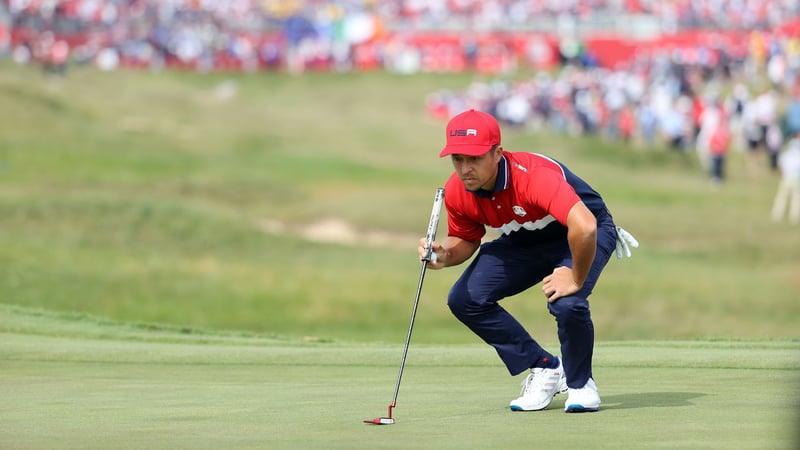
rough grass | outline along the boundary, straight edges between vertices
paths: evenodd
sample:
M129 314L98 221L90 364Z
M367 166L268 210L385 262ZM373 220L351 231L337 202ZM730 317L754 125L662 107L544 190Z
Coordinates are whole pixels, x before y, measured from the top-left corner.
M3 303L68 312L81 312L118 320L334 340L402 342L419 274L415 237L424 234L434 190L443 184L451 169L447 160L438 159L444 124L424 115L424 95L441 87L464 88L469 76L393 76L384 74L232 75L130 72L105 73L78 67L62 81L48 81L35 70L2 63L0 78L0 296ZM507 130L504 139L506 149L544 152L565 162L603 193L617 221L643 242L631 261L612 260L591 301L599 339L750 338L798 338L800 271L798 228L766 219L777 179L764 171L750 173L741 154L732 154L729 182L714 192L691 155L683 157L660 148L646 149L595 139L579 139L536 132ZM473 343L477 340L448 313L444 299L460 269L452 269L427 275L414 339L430 343ZM346 222L361 237L379 231L395 237L389 246L320 243L307 240L307 227L330 217ZM554 336L554 324L537 289L504 302L542 340Z

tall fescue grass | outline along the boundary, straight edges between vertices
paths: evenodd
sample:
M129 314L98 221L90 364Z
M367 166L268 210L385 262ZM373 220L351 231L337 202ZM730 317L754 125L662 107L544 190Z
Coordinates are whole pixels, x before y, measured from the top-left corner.
M404 339L420 267L416 255L417 236L424 235L434 190L443 184L452 166L436 157L443 143L443 124L424 113L425 95L444 86L461 90L473 79L468 75L308 74L300 77L281 74L244 75L130 72L108 73L77 67L62 80L48 80L34 68L1 63L0 78L0 302L61 311L76 311L122 320L338 340L397 341ZM617 221L643 243L630 260L611 261L591 300L599 339L683 338L800 338L800 228L770 222L768 215L777 180L760 161L757 171L748 170L744 154L734 151L728 164L729 178L722 188L714 191L692 155L607 141L602 138L576 138L526 130L505 130L506 149L543 152L564 162L603 193ZM444 299L460 268L427 272L414 340L433 342L475 342L475 338L449 315ZM504 303L541 339L553 339L554 325L536 288ZM389 242L325 243L307 239L307 227L327 218L346 221L361 238L377 232L394 237Z

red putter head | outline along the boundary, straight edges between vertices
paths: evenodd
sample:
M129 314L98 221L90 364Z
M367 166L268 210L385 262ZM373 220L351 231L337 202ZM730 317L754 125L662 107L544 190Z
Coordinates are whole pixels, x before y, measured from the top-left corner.
M364 423L371 424L379 425L383 425L394 424L395 422L393 418L383 417L376 417L375 419L369 420L364 420Z
M396 402L392 402L389 406L388 411L388 417L377 417L371 420L364 420L363 422L365 423L379 425L383 425L394 424L395 422L392 416L392 409L396 406Z

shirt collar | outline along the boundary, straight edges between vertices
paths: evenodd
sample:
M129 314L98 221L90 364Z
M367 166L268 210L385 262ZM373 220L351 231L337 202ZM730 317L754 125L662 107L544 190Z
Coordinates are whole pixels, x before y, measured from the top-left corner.
M468 191L480 197L485 198L491 198L496 193L504 190L508 187L509 177L509 165L505 155L501 155L501 159L498 163L498 168L496 181L494 189L491 191L483 189L480 189L476 191Z

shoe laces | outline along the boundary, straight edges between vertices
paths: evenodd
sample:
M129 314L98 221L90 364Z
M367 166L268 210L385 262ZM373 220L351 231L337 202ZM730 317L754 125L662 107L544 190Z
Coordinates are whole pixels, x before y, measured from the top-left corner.
M540 368L534 368L521 383L522 387L521 394L519 395L524 396L532 392L539 391L544 389L543 382L545 377L541 375L543 375L544 369Z

